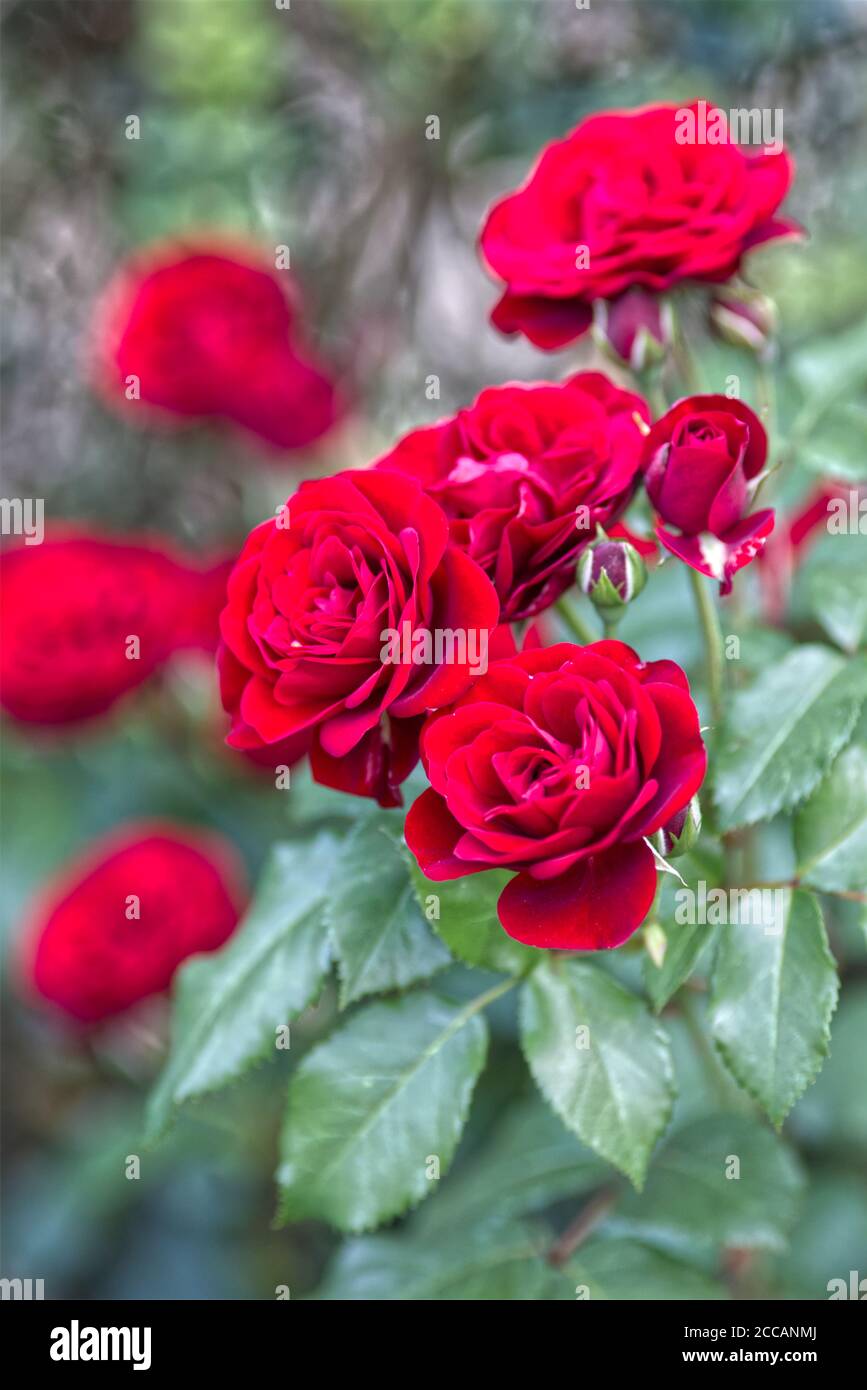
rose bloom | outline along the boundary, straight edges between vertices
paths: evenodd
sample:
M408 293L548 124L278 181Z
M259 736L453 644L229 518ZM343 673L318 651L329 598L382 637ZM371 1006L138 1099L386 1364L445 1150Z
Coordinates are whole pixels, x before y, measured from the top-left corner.
M152 539L119 539L82 531L55 532L39 545L20 544L0 554L0 706L20 721L42 725L69 724L103 714L123 696L143 683L180 648L215 649L218 614L225 598L226 561L201 570Z
M644 442L643 467L646 490L660 520L655 533L662 544L692 568L720 582L723 595L731 591L733 575L760 553L775 524L772 508L746 514L767 457L767 437L760 420L744 402L717 395L700 395L679 400L652 428Z
M138 255L120 270L97 309L93 333L95 382L102 393L128 411L141 408L139 400L159 412L164 421L182 418L220 418L236 424L278 450L302 449L332 427L340 411L333 382L309 355L297 331L296 290L287 274L245 252L222 253L206 246L177 245ZM130 377L138 387L139 399L129 399Z
M483 567L497 589L504 622L528 617L550 606L572 584L578 553L595 537L597 524L608 526L627 506L639 475L642 435L634 417L650 420L647 404L638 396L614 386L602 373L581 372L561 384L507 385L485 389L472 406L436 425L411 431L376 467L410 474L443 508L449 518L451 539Z
M233 717L228 744L242 750L271 748L276 762L289 764L309 748L314 779L329 786L378 799L382 805L400 805L398 787L418 760L418 733L425 713L456 700L472 680L469 633L478 645L497 624L498 604L494 589L479 566L450 541L444 511L409 478L384 473L351 471L303 484L278 515L252 531L228 583L228 602L222 614L221 686L224 706ZM441 664L385 659L386 632L447 631L467 633L465 659Z
M127 1009L141 1000L167 990L178 966L194 953L216 950L233 933L246 897L243 876L230 843L215 835L162 824L134 824L93 844L50 883L33 913L25 934L24 961L27 983L39 996L83 1023L94 1023Z
M788 154L745 149L733 144L680 143L676 135L683 132L682 107L662 106L627 112L602 113L584 120L569 136L546 147L526 184L494 205L479 238L483 258L506 287L491 320L503 333L522 333L542 349L558 349L583 334L591 324L594 300L613 301L634 286L659 294L684 281L725 282L738 271L744 253L769 240L798 233L797 224L775 216L792 180L793 167Z
M619 641L605 640L582 647L566 643L521 652L496 663L451 710L431 717L422 734L422 758L432 786L409 808L405 839L427 877L438 882L494 868L515 872L498 898L499 919L509 936L535 947L589 950L619 946L637 929L651 908L656 888L655 858L645 838L665 827L687 805L702 783L707 760L685 674L670 660L642 664L635 652Z

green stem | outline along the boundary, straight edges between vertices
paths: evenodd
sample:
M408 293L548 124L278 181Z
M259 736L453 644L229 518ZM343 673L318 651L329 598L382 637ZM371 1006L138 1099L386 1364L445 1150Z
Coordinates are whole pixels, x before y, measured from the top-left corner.
M722 633L718 613L706 580L700 573L690 568L689 574L704 642L712 719L716 728L721 723L723 712L724 654Z
M564 595L557 603L557 611L570 631L584 646L598 641L598 636L594 633L581 615L577 612L568 596Z

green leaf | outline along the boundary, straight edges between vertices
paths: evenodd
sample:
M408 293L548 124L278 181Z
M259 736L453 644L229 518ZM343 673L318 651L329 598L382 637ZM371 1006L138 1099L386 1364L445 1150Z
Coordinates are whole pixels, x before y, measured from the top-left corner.
M805 644L765 670L749 689L734 694L716 757L715 796L721 829L729 830L770 818L781 810L793 807L812 791L842 747L848 742L867 692L867 661L861 658L849 661L826 647Z
M812 426L796 453L797 463L822 476L856 484L867 479L867 452L864 447L864 440L867 435L867 412L858 402L849 402L838 407L833 411L823 410L821 416Z
M173 991L173 1020L170 1056L148 1102L145 1137L152 1141L165 1130L177 1105L204 1095L238 1078L252 1063L274 1052L277 1026L286 1025L312 1002L322 986L331 956L324 919L325 895L338 851L334 838L324 833L308 844L275 845L247 914L226 946L216 953L194 959L179 972Z
M659 1245L684 1259L707 1259L723 1248L781 1250L797 1217L804 1183L797 1161L785 1142L750 1116L727 1114L703 1116L678 1130L665 1145L651 1167L645 1191L640 1195L628 1193L609 1219L609 1230Z
M831 534L822 539L799 575L795 597L805 590L808 608L833 641L845 651L852 653L863 643L867 626L867 541L863 535ZM867 449L861 451L867 457Z
M282 1193L281 1218L285 1221L316 1217L347 1231L367 1230L418 1203L431 1191L435 1180L427 1174L432 1157L438 1159L440 1175L447 1170L462 1132L474 1087L487 1055L487 1029L476 999L461 1007L427 991L365 1006L326 1041L307 1054L291 1079L277 1177Z
M655 1023L642 1002L595 965L570 957L545 961L529 979L522 993L521 1025L524 1051L536 1083L563 1122L586 1144L625 1173L636 1186L641 1186L651 1151L670 1118L674 1093L673 1073L668 1039L663 1029Z
M460 1225L478 1219L494 1207L499 1217L522 1215L596 1187L612 1176L610 1166L577 1141L536 1093L526 1099L511 1104L489 1141L453 1174L419 1216L425 1230Z
M794 822L794 835L798 877L808 885L827 891L867 891L867 746L854 742L840 754L828 775L798 812Z
M408 864L402 852L400 831L383 817L375 815L359 821L341 847L339 875L329 897L327 917L338 959L341 1007L372 993L403 987L430 976L450 963L449 953L430 930L418 906L409 875Z
M660 1251L632 1240L608 1238L591 1240L563 1267L562 1275L574 1288L569 1295L596 1301L693 1301L724 1300L729 1296L725 1287L698 1270Z
M861 387L867 380L867 320L861 320L843 331L821 339L813 339L790 357L789 368L805 395L827 409L833 401L848 393L859 393Z
M748 922L723 928L714 975L711 1002L711 1031L719 1052L738 1083L759 1101L778 1127L796 1100L817 1076L828 1050L830 1020L837 1002L838 978L818 904L810 892L775 889L778 910L771 926ZM753 919L757 914L748 907L745 915Z
M545 1234L522 1224L494 1220L464 1230L419 1238L415 1233L370 1237L345 1242L315 1297L324 1301L535 1301L556 1299L560 1293L563 1278L541 1259L547 1243Z
M659 899L653 920L661 927L665 938L665 952L660 967L655 964L649 953L645 954L643 966L645 988L655 1011L659 1013L691 974L704 950L712 945L716 937L716 927L700 923L678 922L678 894L682 887L669 875L663 875L660 887ZM703 879L712 887L720 883L720 857L703 851L695 851L674 862L694 892L699 880Z
M803 1098L792 1115L790 1123L799 1140L804 1139L810 1146L851 1149L861 1160L867 1148L867 1088L864 1084L863 1059L867 1034L867 986L854 982L844 988L838 1013L834 1020L831 1054L816 1084Z
M412 880L419 903L426 914L433 913L431 924L454 957L469 965L507 974L520 974L539 961L538 951L513 940L502 927L497 916L497 900L503 888L513 875L503 871L492 870L445 882L433 882L427 879L413 861L411 865Z

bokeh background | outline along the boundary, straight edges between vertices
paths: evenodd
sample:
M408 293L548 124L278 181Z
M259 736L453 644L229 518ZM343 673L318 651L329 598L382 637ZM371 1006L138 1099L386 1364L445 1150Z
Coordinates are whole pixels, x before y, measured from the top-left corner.
M798 388L819 344L846 343L867 314L867 81L867 4L853 0L594 0L587 11L568 0L292 0L288 12L269 0L7 0L3 3L2 352L4 495L45 498L46 517L167 533L194 550L230 549L305 476L370 461L404 429L453 410L488 383L556 374L593 360L590 342L555 357L498 337L486 321L496 293L477 260L475 241L488 202L523 178L540 147L596 109L704 96L724 106L781 107L799 175L787 209L810 229L810 241L757 254L755 277L777 299L781 320L781 420L798 410ZM49 1298L269 1298L280 1283L301 1294L315 1286L334 1241L321 1226L273 1230L273 1170L288 1058L283 1055L180 1123L169 1142L144 1156L140 1181L124 1178L124 1156L137 1152L144 1093L163 1056L166 1016L161 1004L90 1041L74 1036L19 997L14 952L34 891L74 851L123 820L154 814L219 828L242 850L254 880L269 844L356 809L296 778L287 796L225 752L213 671L204 660L189 659L87 733L40 739L7 725L3 736L4 1142L2 1275L44 1278ZM347 420L311 454L266 458L249 439L204 426L167 435L111 415L88 388L84 368L88 321L98 294L128 251L188 231L245 234L268 252L287 243L304 296L307 330L352 401ZM844 914L837 926L846 982L831 1061L785 1127L811 1177L789 1251L733 1268L740 1292L777 1297L813 1296L831 1276L867 1266L867 1097L862 1079L867 1027L867 948ZM697 656L674 569L637 638L646 657L667 654L692 666ZM506 1018L498 1042L502 1064L480 1088L465 1149L481 1141L518 1060ZM782 487L793 503L825 472L830 443L815 435ZM328 995L293 1034L292 1060L327 1027L336 1005ZM727 360L708 347L701 364L708 387L719 391ZM129 115L140 117L141 139L125 138ZM426 139L429 116L439 117L439 139ZM432 374L441 382L438 401L425 389Z

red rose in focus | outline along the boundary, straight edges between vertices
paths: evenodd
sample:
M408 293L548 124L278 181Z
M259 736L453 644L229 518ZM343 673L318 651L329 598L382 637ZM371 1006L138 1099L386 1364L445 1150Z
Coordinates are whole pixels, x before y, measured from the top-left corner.
M137 257L118 273L97 313L94 333L97 385L112 400L134 410L140 401L172 416L225 418L279 449L297 449L314 442L334 424L339 410L333 383L308 355L297 335L293 282L265 262L216 253L205 248L175 247Z
M72 532L47 538L39 546L18 545L0 555L0 705L16 718L34 724L67 724L102 714L124 695L143 683L180 647L214 649L218 612L224 600L226 564L201 572L147 541L124 541L96 535Z
M746 514L767 454L767 434L755 413L741 401L717 395L700 395L681 400L654 425L644 442L643 469L647 493L661 521L655 533L662 544L695 570L720 581L723 595L731 591L733 574L752 560L762 549L775 524L773 509ZM665 528L673 526L681 533L675 534Z
M636 285L658 294L683 281L723 282L738 271L744 253L770 239L797 233L797 225L775 215L790 186L793 170L789 154L746 150L734 144L680 143L686 130L681 112L698 110L695 102L690 108L663 106L628 112L603 113L586 119L567 137L546 147L526 185L493 206L480 237L481 250L490 269L507 285L492 315L492 323L504 333L521 332L542 349L558 349L584 333L591 324L593 301L613 301Z
M650 910L656 887L655 860L645 838L668 824L689 802L705 777L706 755L686 677L672 661L644 664L621 642L606 640L582 648L565 643L499 660L450 711L431 717L422 735L422 757L432 786L409 808L405 837L423 872L433 880L448 880L495 867L516 872L499 897L498 916L509 936L536 947L590 950L618 946L634 932Z
M498 591L503 621L510 622L532 615L550 606L571 585L579 552L595 537L597 523L606 526L624 510L633 492L640 464L642 437L634 417L650 420L647 406L640 397L615 386L601 373L583 372L561 384L509 385L485 389L472 406L439 424L410 432L376 467L410 474L443 508L450 521L450 538L483 567Z
M440 507L409 479L393 474L352 471L304 484L277 517L253 530L229 580L227 605L222 614L221 686L224 706L234 718L228 742L239 750L272 747L276 761L290 764L309 747L315 780L338 789L376 798L384 805L400 805L398 787L418 760L418 730L427 711L449 704L468 687L472 674L471 646L485 645L499 615L496 594L481 569L448 539L448 522ZM414 637L416 633L464 632L467 659L441 663L386 659L387 632Z
M167 989L178 966L194 953L218 949L234 931L246 894L231 844L214 835L159 825L142 824L126 827L120 835L111 835L90 847L85 856L68 865L50 885L37 908L25 942L27 976L38 994L82 1022L97 1022Z

